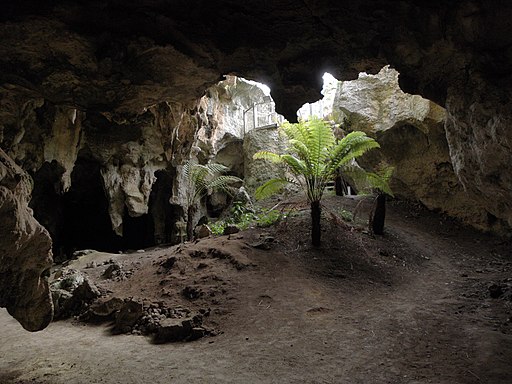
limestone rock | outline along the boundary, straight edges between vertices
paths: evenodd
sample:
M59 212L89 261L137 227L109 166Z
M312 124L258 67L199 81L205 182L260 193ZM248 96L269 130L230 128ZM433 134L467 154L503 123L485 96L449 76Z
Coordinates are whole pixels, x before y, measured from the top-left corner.
M270 126L250 131L245 137L243 145L245 185L249 193L253 193L255 189L271 178L284 177L284 171L282 167L277 164L259 160L254 160L253 155L261 150L265 150L278 153L282 153L284 149L284 142L280 135L276 126Z
M201 320L200 316L195 316L191 318L179 319L173 319L169 318L161 321L153 339L156 344L160 344L169 342L173 342L186 340L190 341L198 339L203 336L208 332L201 326Z
M472 82L462 89L450 89L447 102L448 111L448 117L446 125L446 135L453 167L462 185L467 193L472 195L477 202L486 209L486 221L490 228L508 232L512 224L512 174L509 170L512 163L512 133L510 129L512 122L512 99L504 96L503 92L488 86L481 80ZM481 97L476 95L486 95Z
M101 296L101 294L97 287L82 273L73 269L65 269L59 278L53 281L50 285L55 312L55 319L58 320L82 313L84 308L88 305L95 299Z
M107 300L102 300L104 301L99 300L93 303L90 307L88 313L89 315L96 316L102 318L108 318L115 314L122 308L124 304L123 300L117 297L114 297Z
M445 125L446 114L443 108L417 95L409 95L400 90L398 83L398 72L385 66L377 75L361 74L358 80L339 83L334 103L334 111L345 117L347 126L351 129L364 131L375 138L381 145L380 149L371 151L358 161L367 168L375 168L382 160L395 168L390 187L396 195L420 201L429 208L439 210L481 229L489 229L486 210L483 205L466 192L458 179L451 162L450 152L446 138Z
M8 157L4 151L0 148L0 296L0 307L6 307L9 313L20 322L23 327L30 331L37 331L46 327L52 319L53 309L48 282L49 269L52 264L51 241L49 234L32 216L32 211L28 206L32 186L30 177Z

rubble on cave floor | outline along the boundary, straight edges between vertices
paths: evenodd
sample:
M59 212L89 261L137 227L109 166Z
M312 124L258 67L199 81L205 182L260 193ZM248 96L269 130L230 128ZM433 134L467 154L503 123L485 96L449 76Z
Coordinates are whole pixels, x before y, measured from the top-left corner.
M191 243L116 254L88 250L75 253L76 258L54 268L50 283L55 307L55 321L71 317L79 321L97 323L109 323L113 334L151 335L155 343L193 340L220 332L215 314L227 312L232 290L242 270L256 265L250 258L254 251L248 243L258 240L239 234L234 236L212 237Z

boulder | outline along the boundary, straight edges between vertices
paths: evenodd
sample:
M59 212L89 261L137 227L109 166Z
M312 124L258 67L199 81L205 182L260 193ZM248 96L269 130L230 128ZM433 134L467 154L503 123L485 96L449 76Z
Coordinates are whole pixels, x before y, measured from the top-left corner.
M261 185L269 179L284 177L284 168L278 164L271 163L267 161L257 160L253 159L254 154L262 150L280 153L285 150L285 142L280 136L278 130L277 125L274 125L252 130L245 135L243 148L245 184L247 190L251 195Z
M224 228L223 235L228 235L235 234L241 231L240 230L236 225L228 225Z
M113 330L114 333L125 333L130 332L135 325L140 320L143 315L143 308L142 304L132 300L125 300L125 301L117 313Z
M159 326L154 336L154 343L158 344L170 342L183 341L191 341L199 339L207 334L207 330L201 326L202 321L200 316L195 316L191 318L177 319L169 318L161 321Z
M66 318L75 315L80 315L90 303L102 295L99 290L84 274L76 270L68 269L62 272L62 277L55 280L50 285L55 312L55 319L57 320Z
M89 314L95 317L104 318L110 318L118 312L122 308L124 304L124 300L117 297L114 297L107 300L100 301L100 299L92 304L89 309Z

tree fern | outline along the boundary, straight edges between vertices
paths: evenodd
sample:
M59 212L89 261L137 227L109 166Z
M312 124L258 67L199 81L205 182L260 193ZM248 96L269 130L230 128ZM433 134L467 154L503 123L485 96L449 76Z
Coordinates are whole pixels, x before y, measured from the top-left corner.
M293 177L296 184L300 185L311 205L312 213L312 238L314 246L320 244L320 204L327 182L333 179L334 175L340 167L347 164L353 159L373 148L380 147L377 142L362 132L352 132L338 142L329 124L317 118L306 121L301 121L296 124L285 123L280 128L288 139L289 146L286 154L278 154L267 151L262 151L255 154L253 158L282 164ZM256 190L256 199L265 198L279 192L290 181L285 179L271 179Z
M234 176L224 175L229 169L224 165L216 163L209 163L204 165L188 160L183 167L183 173L186 179L187 184L186 188L187 192L187 235L190 240L192 238L194 226L192 220L197 209L196 204L209 193L216 191L223 191L229 194L233 194L236 190L235 185L244 181L239 178Z

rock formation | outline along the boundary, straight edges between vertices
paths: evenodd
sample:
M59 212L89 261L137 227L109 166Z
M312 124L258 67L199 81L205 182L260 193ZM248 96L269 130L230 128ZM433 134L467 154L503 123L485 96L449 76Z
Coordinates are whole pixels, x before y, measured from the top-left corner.
M284 0L268 2L246 2L193 0L120 2L112 0L45 2L33 0L4 4L0 21L0 146L13 160L37 179L39 171L48 175L45 191L55 190L49 202L59 206L59 198L69 192L73 198L73 178L84 181L89 169L98 172L108 189L107 218L120 233L121 195L123 200L123 230L135 231L151 223L146 211L152 211L149 191L158 169L162 179L173 179L171 193L179 202L177 178L181 159L188 156L200 118L194 111L199 97L224 74L234 74L263 82L271 87L277 110L292 120L299 105L320 98L321 74L328 71L341 80L354 80L360 72L376 73L387 63L400 72L400 85L405 92L421 95L447 108L446 134L451 163L461 184L489 214L489 219L512 223L510 155L511 132L512 34L512 3L475 0L449 2L330 0L295 2ZM77 157L84 172L74 173L68 165ZM122 155L111 158L110 146L122 149ZM104 144L87 134L95 130ZM6 305L7 292L1 290L2 305ZM179 203L168 208L179 215ZM168 193L163 187L158 187L158 197ZM2 264L8 255L0 254ZM124 135L123 144L115 140ZM3 232L0 243L5 247ZM58 222L48 227L59 228Z
M49 234L34 218L31 210L28 206L32 185L30 178L21 168L0 149L0 218L0 231L2 235L0 245L0 307L6 307L10 314L19 321L24 328L30 331L37 331L46 327L52 319L53 308L47 279L52 262L51 241Z
M345 126L352 130L361 130L376 138L381 145L381 149L372 151L358 161L367 168L374 168L383 161L395 168L391 186L395 194L410 199L420 201L430 209L442 211L467 223L484 230L502 231L504 227L497 219L489 221L489 215L484 206L463 188L456 175L452 165L445 131L446 113L444 109L434 103L419 96L406 94L398 86L398 72L385 66L377 75L360 74L358 80L340 82L335 96L333 112L338 118L345 119Z

